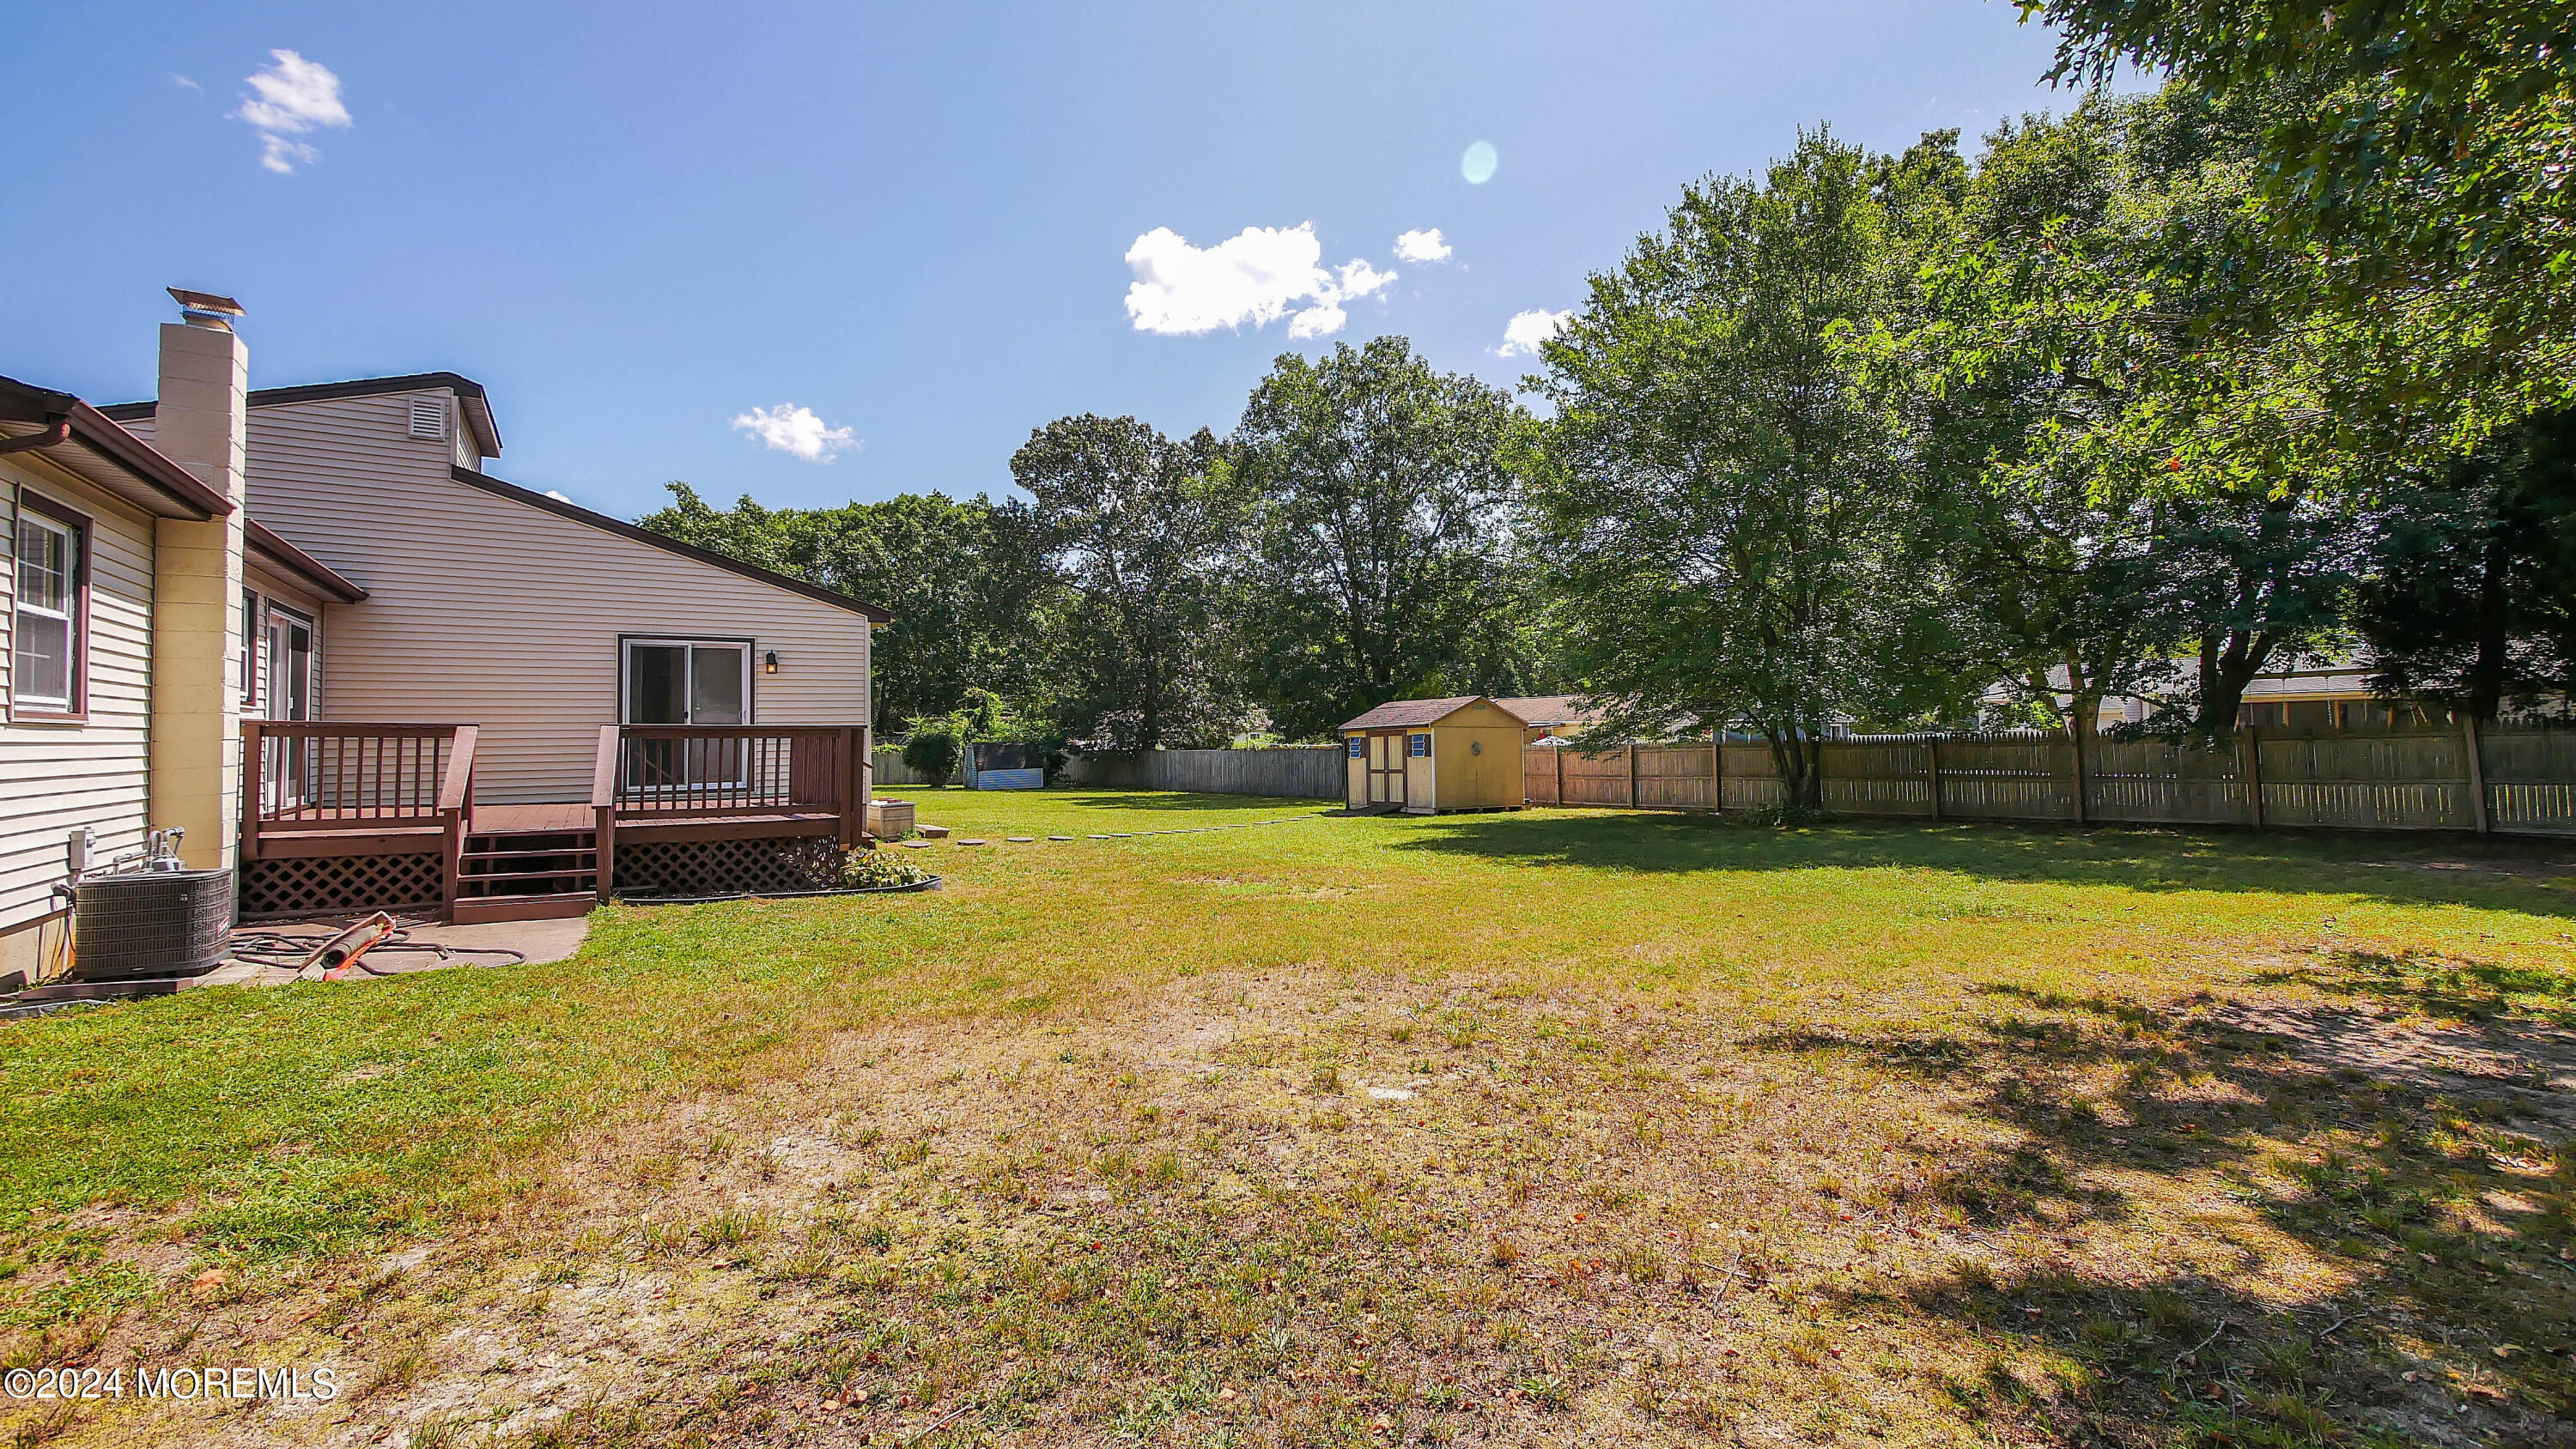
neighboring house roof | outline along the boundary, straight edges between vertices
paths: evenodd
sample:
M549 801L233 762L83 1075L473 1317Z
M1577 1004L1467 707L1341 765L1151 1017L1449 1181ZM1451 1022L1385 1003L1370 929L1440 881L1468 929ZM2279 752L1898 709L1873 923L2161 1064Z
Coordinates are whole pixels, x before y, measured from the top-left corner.
M483 385L453 372L433 372L251 390L246 395L247 406L255 407L445 388L455 393L481 452L487 457L499 456L502 446ZM155 416L157 401L145 400L100 408L107 417L127 421Z
M2260 674L2247 683L2242 698L2247 701L2290 699L2295 700L2359 700L2371 698L2366 671L2354 660L2342 659L2317 667L2273 671ZM2104 696L2105 711L2148 702L2148 698L2124 693ZM2068 688L2068 673L2064 666L2052 666L2047 677L2050 688L2062 693ZM2008 685L2001 682L1989 687L1984 696L1988 702L1999 702L2009 697ZM2177 689L2190 679L2183 665L2178 662L2170 674L2170 681Z
M1342 730L1357 730L1432 725L1480 701L1502 708L1501 702L1482 695L1423 700L1401 700L1384 703L1341 726ZM1504 714L1518 720L1522 717L1507 709L1503 709Z
M359 603L369 597L368 591L319 561L253 518L245 518L247 545L263 564L271 566L274 571L301 579L334 601L345 604Z
M2371 696L2365 671L2347 666L2288 671L2280 674L2259 676L2248 683L2242 698L2248 700L2271 698L2322 699L2363 699Z
M1589 725L1601 719L1604 711L1584 706L1578 694L1528 697L1496 697L1492 703L1519 717L1527 726L1545 728L1573 724Z
M0 436L21 437L43 434L60 423L65 440L37 449L57 465L157 516L201 521L231 513L231 502L176 462L164 456L102 412L70 394L0 377Z
M451 475L456 482L677 555L865 616L874 623L888 623L894 616L883 608L802 579L768 570L640 527L632 524L461 466L451 467Z

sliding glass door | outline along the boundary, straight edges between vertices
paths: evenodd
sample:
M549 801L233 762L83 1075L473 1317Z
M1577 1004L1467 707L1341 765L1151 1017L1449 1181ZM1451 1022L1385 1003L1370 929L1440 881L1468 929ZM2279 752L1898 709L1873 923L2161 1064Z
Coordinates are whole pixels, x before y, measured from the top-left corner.
M741 726L751 723L751 642L632 638L621 641L621 723L639 725ZM625 766L631 786L672 792L742 784L743 752L739 741L722 740L641 739L629 741Z

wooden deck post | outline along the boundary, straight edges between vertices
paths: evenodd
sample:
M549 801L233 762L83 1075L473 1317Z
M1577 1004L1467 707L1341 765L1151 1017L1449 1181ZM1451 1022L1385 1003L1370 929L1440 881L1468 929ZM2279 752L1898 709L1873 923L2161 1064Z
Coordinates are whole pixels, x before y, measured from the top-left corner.
M260 821L265 807L264 744L259 720L244 720L243 725L243 791L240 809L240 845L237 862L245 862L258 858Z
M472 783L475 751L480 732L477 725L456 726L450 736L449 754L440 784L437 808L443 829L441 870L443 915L452 922L461 896L462 864L466 832L472 804Z
M604 904L609 900L614 884L614 841L616 821L616 794L621 732L619 725L600 726L592 790L594 822L594 847L595 890L599 901Z
M2467 785L2472 805L2473 829L2480 834L2489 834L2492 829L2483 764L2481 735L2474 717L2463 714L2462 725L2467 773Z
M854 729L841 728L833 738L834 806L837 816L837 844L844 853L856 847L864 826L864 808L861 804L860 773L862 766L853 744Z

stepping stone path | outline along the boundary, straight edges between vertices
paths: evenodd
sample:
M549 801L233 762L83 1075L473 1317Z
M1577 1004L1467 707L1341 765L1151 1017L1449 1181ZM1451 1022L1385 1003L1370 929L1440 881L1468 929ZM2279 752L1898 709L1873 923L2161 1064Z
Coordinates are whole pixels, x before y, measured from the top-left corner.
M1069 835L1053 835L1047 838L1054 842L1066 842L1073 841L1076 837Z
M931 842L926 840L907 840L896 843L905 848L917 850L926 849L930 847Z
M1007 837L1008 843L1034 843L1034 837Z
M959 847L980 846L986 844L985 840L978 838L965 838L955 841Z

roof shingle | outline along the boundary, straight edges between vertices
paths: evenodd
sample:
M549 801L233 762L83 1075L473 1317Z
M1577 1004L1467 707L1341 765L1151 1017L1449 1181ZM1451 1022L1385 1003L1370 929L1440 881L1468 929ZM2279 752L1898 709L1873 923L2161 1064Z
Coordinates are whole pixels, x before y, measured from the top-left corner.
M1344 731L1388 728L1398 728L1434 724L1463 708L1481 700L1501 706L1487 697L1479 695L1419 700L1396 700L1382 704L1341 726Z

